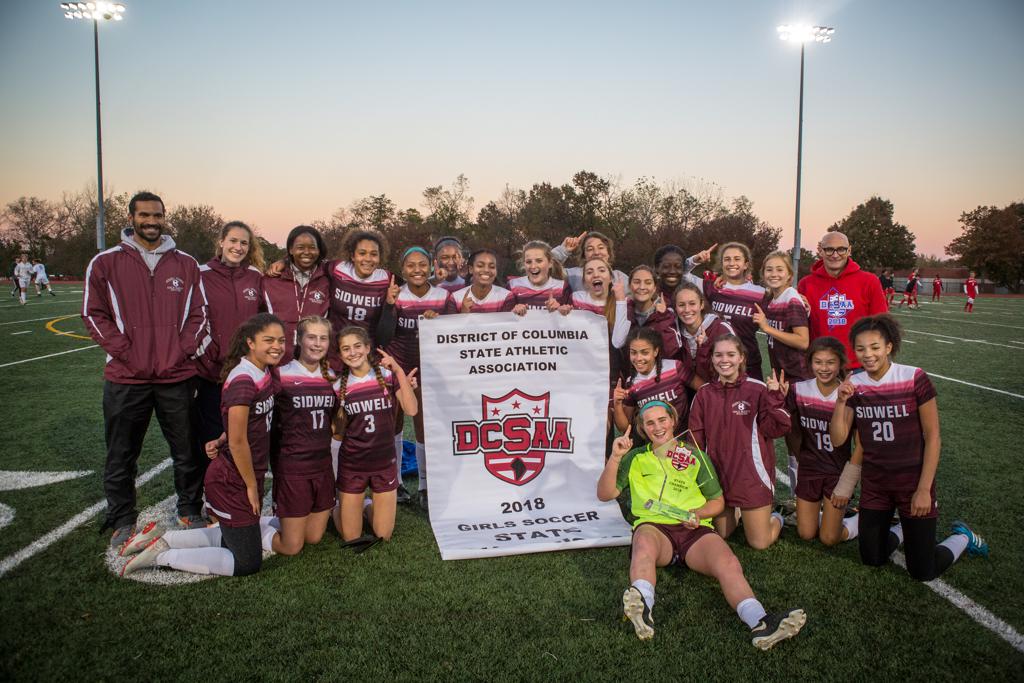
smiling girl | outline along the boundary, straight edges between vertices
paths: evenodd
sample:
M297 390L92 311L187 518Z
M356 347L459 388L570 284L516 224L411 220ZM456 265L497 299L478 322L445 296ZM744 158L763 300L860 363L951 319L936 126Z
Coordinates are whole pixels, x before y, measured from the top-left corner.
M706 383L715 379L717 375L712 362L712 341L725 334L734 334L732 327L713 313L708 313L702 287L689 282L683 282L677 289L673 299L676 317L674 330L679 350L675 357L690 366L694 374Z
M454 301L459 313L512 312L515 302L512 292L493 283L497 276L497 254L493 250L484 248L473 252L468 259L472 284L457 291L453 295Z
M659 400L672 405L681 424L686 424L688 409L688 387L695 390L704 382L695 376L689 366L677 360L666 359L662 352L660 334L651 328L634 328L630 333L627 340L630 370L625 382L618 380L613 395L613 414L617 429L621 432L632 422L637 410L650 401Z
M552 256L563 264L571 253L575 253L578 263L593 258L603 259L611 268L614 263L614 249L611 239L598 231L589 231L576 236L566 237L560 245L552 250ZM580 265L566 269L566 278L572 291L576 292L584 288L584 266ZM628 279L625 273L614 269L613 274L615 282L622 284L624 288L628 288Z
M508 283L515 299L513 311L519 315L524 315L528 309L554 311L570 302L571 292L568 285L564 280L564 274L561 264L553 259L550 245L542 241L531 241L524 246L521 267L525 275L508 279Z
M589 258L583 266L582 290L572 292L571 306L573 310L584 310L606 317L609 331L610 367L610 389L614 385L619 376L621 364L620 355L616 350L624 346L630 325L627 313L627 306L624 284L613 280L612 270L608 262L601 258Z
M682 249L675 245L664 245L657 250L654 255L654 266L661 285L661 293L666 300L670 300L683 278L686 256Z
M712 361L719 377L698 389L691 408L689 426L696 443L706 450L715 467L724 491L725 510L714 519L715 529L726 539L737 527L736 510L740 511L745 536L749 545L756 549L765 549L777 540L783 525L783 517L772 509L774 496L775 464L774 439L784 436L790 429L791 419L783 404L788 387L783 377L777 378L773 372L767 384L747 377L745 370L745 348L737 336L728 333L713 340Z
M675 315L669 308L668 302L672 301L672 295L666 296L660 292L658 277L650 266L639 265L631 271L629 284L630 294L627 304L627 313L632 329L649 328L658 332L662 338L662 357L671 358L677 354L680 341L674 330Z
M882 567L903 539L907 572L918 581L929 581L939 576L960 557L965 549L972 555L988 555L988 544L964 522L953 522L951 535L937 545L935 539L938 512L935 479L941 448L939 418L935 390L926 373L921 368L893 363L892 358L899 350L902 335L899 325L888 313L858 319L851 328L850 339L859 362L865 371L849 376L839 388L830 426L832 444L845 444L853 427L857 430L858 448L847 467L861 472L859 548L863 564ZM900 524L889 528L894 509L899 511Z
M226 432L218 453L207 470L204 483L207 512L220 524L216 527L164 532L156 522L149 523L122 547L121 555L135 555L122 569L122 577L138 570L158 566L196 573L243 576L260 570L263 551L280 550L281 540L273 520L260 517L264 479L268 466L274 399L274 385L271 369L282 359L286 335L279 319L269 313L261 313L244 322L233 336L223 371L225 376L221 406Z
M262 282L264 300L267 311L279 317L284 325L286 336L285 358L291 358L295 347L297 326L300 319L309 316L326 316L329 308L330 294L330 283L326 268L326 247L320 232L311 226L301 225L291 229L286 242L286 256L279 267L271 266Z

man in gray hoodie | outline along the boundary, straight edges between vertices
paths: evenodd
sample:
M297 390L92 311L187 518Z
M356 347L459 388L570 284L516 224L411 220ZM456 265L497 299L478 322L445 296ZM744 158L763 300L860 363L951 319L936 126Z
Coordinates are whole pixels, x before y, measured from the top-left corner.
M122 243L95 256L87 268L82 317L92 338L107 352L103 404L107 451L104 477L107 511L103 529L114 529L110 544L118 549L133 532L137 516L134 478L143 441L154 409L172 456L179 522L186 527L202 526L202 463L196 462L190 447L189 414L191 398L190 379L195 373L193 358L206 329L206 303L196 259L176 249L173 238L163 233L165 225L164 204L158 195L141 191L129 203L131 226L122 231Z

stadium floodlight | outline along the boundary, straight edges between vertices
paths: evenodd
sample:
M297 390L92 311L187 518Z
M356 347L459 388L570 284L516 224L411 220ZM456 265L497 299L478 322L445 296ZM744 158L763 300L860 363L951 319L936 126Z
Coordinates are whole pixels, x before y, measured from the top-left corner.
M835 31L834 27L805 25L801 24L779 25L776 29L780 40L788 42L798 42L800 46L800 76L798 130L797 168L796 181L796 195L794 244L792 258L794 277L792 285L796 286L799 275L799 263L801 250L800 213L803 110L805 44L811 42L826 43L830 42Z
M101 0L100 2L64 2L59 5L66 19L86 19L92 21L94 32L95 93L96 111L97 169L97 189L98 195L97 232L96 242L98 251L105 250L105 230L103 184L101 112L99 58L98 27L101 21L122 21L125 10L125 5Z

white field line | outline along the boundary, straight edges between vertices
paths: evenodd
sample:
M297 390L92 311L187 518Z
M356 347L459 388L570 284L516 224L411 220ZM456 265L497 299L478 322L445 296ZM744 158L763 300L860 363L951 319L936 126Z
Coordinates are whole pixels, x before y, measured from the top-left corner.
M53 484L86 476L92 473L92 471L35 472L29 471L14 471L0 470L0 491L18 490Z
M41 356L2 364L0 364L0 368L2 368L29 362L53 357L66 354L100 347L96 344L91 345L70 350Z
M967 323L979 325L991 326L1007 328L1020 330L1024 330L1024 327L1018 326L1008 325L993 323L987 323L974 320L970 320L966 318L955 319L929 316L928 315L927 320L940 320L961 323ZM916 317L912 315L914 314L891 311L890 312L902 317Z
M53 315L39 318L24 320L9 321L5 322L0 322L0 325L15 325L25 323L45 320L49 320L53 318Z
M936 339L932 341L934 341L938 343L950 344L954 344L954 342L940 339Z
M17 552L0 561L0 578L23 562L49 547L69 534L83 524L89 521L105 508L107 500L101 500ZM167 458L140 476L136 480L136 488L140 487L165 470L171 465L171 459Z
M949 381L966 385L977 388L986 390L1021 399L1024 399L1024 395L1023 395L1002 390L949 377L937 374L927 371L928 377L935 377Z
M11 336L13 336L31 333L31 330L25 330L23 331L15 332L11 333Z
M66 300L55 301L31 302L24 305L19 304L4 306L0 306L0 310L3 310L20 308L28 310L35 306L42 305L73 304L77 306L82 306L82 301Z
M988 629L1008 643L1018 651L1024 653L1024 637L1010 625L962 593L940 579L934 580L922 583L965 613L978 624ZM788 475L776 466L776 478L789 488L790 482ZM903 553L897 551L892 556L894 563L905 569L905 559Z
M998 346L1008 348L1019 348L1021 347L997 343L989 342L985 340L964 338L948 335L933 333L910 329L911 328L904 328L905 332L949 339L971 343L977 343Z
M917 342L908 339L904 339L903 342L904 343L916 344Z

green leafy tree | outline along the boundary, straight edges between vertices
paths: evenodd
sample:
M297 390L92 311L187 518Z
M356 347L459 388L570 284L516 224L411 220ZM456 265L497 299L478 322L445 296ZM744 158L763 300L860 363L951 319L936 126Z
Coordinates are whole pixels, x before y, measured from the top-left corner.
M49 250L48 246L54 236L57 226L57 214L55 205L47 200L36 197L22 197L7 204L0 217L5 227L4 231L10 240L18 242L23 250L27 251L31 256L46 259Z
M957 258L962 264L981 273L998 285L1004 286L1019 293L1024 277L1024 203L1016 202L1002 208L981 206L970 212L961 214L962 234L953 240L945 249L946 253Z
M855 207L847 217L829 227L828 231L838 231L844 233L849 239L854 259L863 269L876 270L884 267L901 268L910 268L916 263L915 244L915 235L904 225L893 220L894 208L892 202L874 195L866 202Z
M198 261L204 263L214 256L224 222L222 216L210 205L183 205L175 208L168 213L167 222L174 237L177 248L190 255Z

